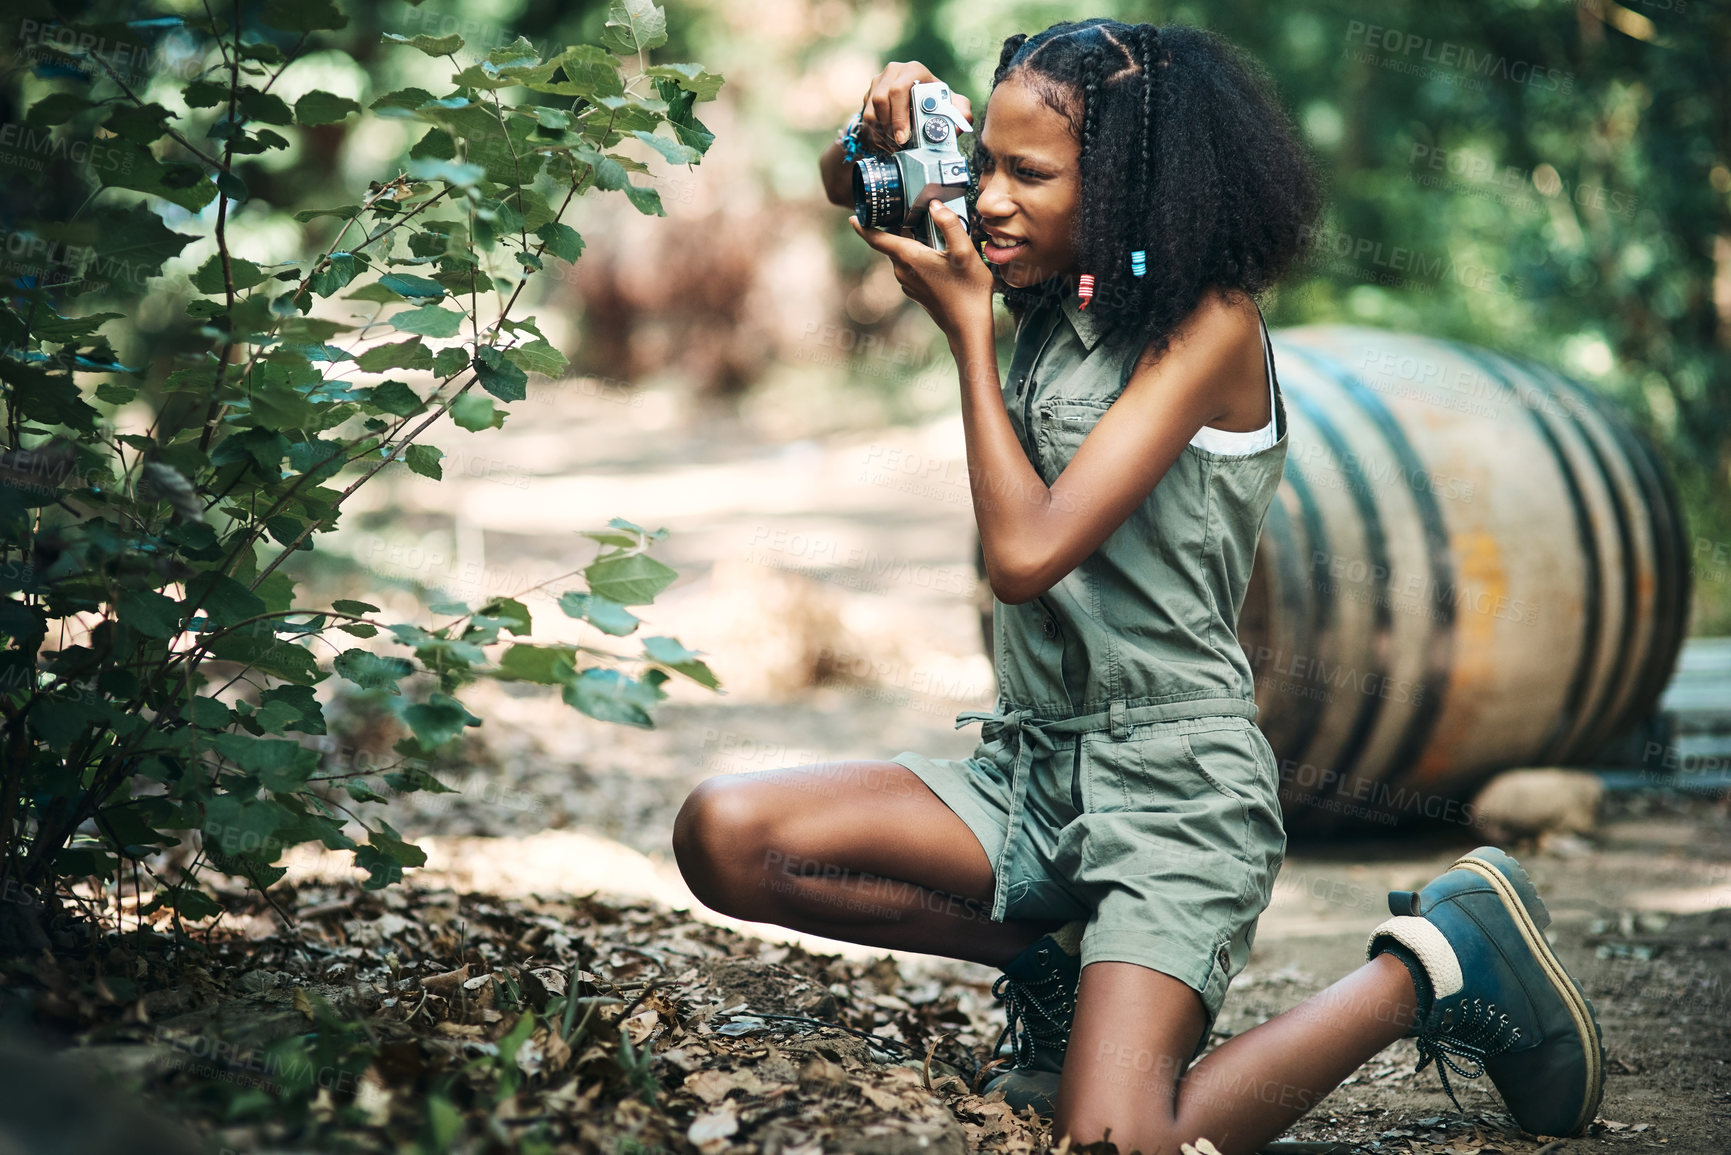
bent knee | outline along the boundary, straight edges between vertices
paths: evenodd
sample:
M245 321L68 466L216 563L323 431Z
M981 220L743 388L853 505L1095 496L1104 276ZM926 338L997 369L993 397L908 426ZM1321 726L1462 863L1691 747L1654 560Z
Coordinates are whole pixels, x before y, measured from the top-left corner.
M763 854L772 820L746 784L721 776L700 782L686 798L675 819L672 836L675 857L688 884L707 903L724 876L734 876L751 871Z

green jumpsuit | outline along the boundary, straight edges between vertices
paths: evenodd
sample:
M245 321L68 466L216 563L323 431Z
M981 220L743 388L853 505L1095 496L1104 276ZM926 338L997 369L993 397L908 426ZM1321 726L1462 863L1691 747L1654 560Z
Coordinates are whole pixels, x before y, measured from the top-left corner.
M1263 520L1280 480L1287 449L1286 418L1264 323L1260 326L1275 414L1275 444L1246 454L1217 453L1189 443L1146 500L1088 557L1041 596L1021 605L993 604L998 693L996 711L959 714L956 726L983 721L981 741L968 759L936 759L905 751L892 759L916 773L974 831L995 869L992 919L1087 920L1080 962L1128 961L1172 975L1200 993L1211 1029L1230 981L1247 963L1257 919L1269 901L1285 848L1274 753L1257 726L1252 671L1235 635ZM1124 346L1105 340L1073 294L1024 314L1003 393L1011 422L1031 463L1048 486L1060 475L1093 426L1123 389Z

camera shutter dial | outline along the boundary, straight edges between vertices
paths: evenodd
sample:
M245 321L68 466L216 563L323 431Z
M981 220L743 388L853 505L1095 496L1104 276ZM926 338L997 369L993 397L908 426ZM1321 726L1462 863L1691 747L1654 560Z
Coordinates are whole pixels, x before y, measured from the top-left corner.
M950 123L942 117L934 117L926 122L923 131L924 138L929 142L934 144L941 143L950 137Z

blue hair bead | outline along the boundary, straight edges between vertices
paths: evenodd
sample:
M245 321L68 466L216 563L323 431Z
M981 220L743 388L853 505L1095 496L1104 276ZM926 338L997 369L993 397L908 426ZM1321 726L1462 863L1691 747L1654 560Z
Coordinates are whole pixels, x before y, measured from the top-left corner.
M1144 276L1146 272L1146 255L1145 250L1136 250L1130 254L1130 263L1133 276L1139 278Z

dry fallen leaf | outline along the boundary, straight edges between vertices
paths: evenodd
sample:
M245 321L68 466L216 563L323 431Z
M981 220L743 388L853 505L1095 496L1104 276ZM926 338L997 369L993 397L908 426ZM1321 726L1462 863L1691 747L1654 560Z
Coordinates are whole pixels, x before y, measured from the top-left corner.
M738 1131L738 1120L731 1108L722 1108L697 1116L688 1129L687 1138L700 1148L714 1143L716 1149L726 1146L725 1140Z
M1182 1155L1223 1155L1206 1137L1199 1137L1194 1144L1188 1143L1183 1143L1180 1148Z
M465 964L457 970L431 976L425 976L420 979L420 985L427 991L445 996L455 993L456 989L468 980L469 964Z
M641 1046L660 1025L660 1018L655 1010L645 1010L622 1021L620 1027L629 1037L633 1045Z
M689 1091L708 1104L718 1102L734 1089L742 1085L737 1072L721 1070L702 1070L687 1076L682 1085L682 1089Z

